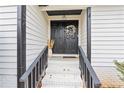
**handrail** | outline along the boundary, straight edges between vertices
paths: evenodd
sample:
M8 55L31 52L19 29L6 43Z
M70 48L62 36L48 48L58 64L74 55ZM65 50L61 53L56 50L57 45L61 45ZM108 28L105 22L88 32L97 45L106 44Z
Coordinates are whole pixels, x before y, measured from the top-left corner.
M37 83L36 85L36 82L40 81L41 77L45 70L47 66L47 61L48 51L48 47L46 46L41 52L39 55L30 66L26 71L21 77L19 81L24 83L24 87L36 87Z
M82 48L79 46L79 54L80 64L81 76L82 78L82 74L83 74L86 85L86 87L92 88L93 87L97 88L100 87L101 84L99 79L96 74L92 66L91 65L91 64L85 54Z

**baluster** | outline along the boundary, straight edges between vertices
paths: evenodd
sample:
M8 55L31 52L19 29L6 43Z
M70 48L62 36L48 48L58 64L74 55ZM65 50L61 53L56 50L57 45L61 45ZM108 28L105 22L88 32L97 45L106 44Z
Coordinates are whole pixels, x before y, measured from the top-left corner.
M42 78L43 76L43 70L44 72L43 67L43 54L41 60L41 64L42 74Z
M39 73L38 66L38 62L36 65L36 81L38 81L39 77L38 71Z
M90 82L91 88L93 88L92 77L90 77Z
M83 71L82 70L84 76L85 70L84 58L82 56L82 63L81 66L82 64L82 69Z
M90 79L89 70L87 68L87 85L89 89L90 87Z
M36 75L35 72L35 68L34 66L33 73L33 88L35 88L35 79Z
M27 88L28 86L28 82L27 81L29 80L26 79L24 83L24 88Z
M86 81L86 65L84 63L84 71L85 83Z
M47 67L47 51L45 51L45 70Z
M38 62L38 81L40 78L40 59Z
M30 81L29 80L30 86L31 89L33 86L33 72L31 72Z
M86 66L86 73L85 71L86 77L86 84L88 88L88 70Z
M46 55L46 59L47 65L48 67L48 48L47 46Z
M45 53L43 53L43 72L45 69Z
M81 71L81 60L80 51L79 54L79 68Z
M40 65L39 63L40 67L40 77L41 75L42 69L41 64L42 66L41 57L40 59Z
M31 74L29 74L28 79L28 88L31 88Z

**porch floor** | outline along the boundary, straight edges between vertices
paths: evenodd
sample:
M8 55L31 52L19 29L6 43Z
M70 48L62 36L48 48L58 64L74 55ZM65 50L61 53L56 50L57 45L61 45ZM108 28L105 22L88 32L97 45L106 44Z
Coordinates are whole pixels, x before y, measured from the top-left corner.
M99 67L93 67L99 79L100 79L102 89L103 88L124 88L124 81L120 79L121 73L118 72L116 68L117 67L112 66L112 67L107 66L109 67L105 66L99 66L101 67L97 66Z
M79 62L79 58L69 58L57 57L59 56L55 57L56 56L49 58L48 61L48 68L46 70L46 74L42 81L42 87L49 88L47 87L51 87L55 88L57 87L64 88L79 88L83 87L83 83L80 77Z

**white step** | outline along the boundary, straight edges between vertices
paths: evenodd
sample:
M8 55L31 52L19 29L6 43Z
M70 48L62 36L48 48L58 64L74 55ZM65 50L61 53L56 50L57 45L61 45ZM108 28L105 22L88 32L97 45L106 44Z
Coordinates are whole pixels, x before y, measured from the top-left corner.
M73 59L73 60L67 58L67 59L62 58L58 57L60 58L50 58L48 64L48 68L46 70L46 76L43 78L42 83L42 87L62 87L67 88L65 87L70 88L75 88L79 87L78 88L82 86L82 82L81 84L82 81L80 77L79 63L77 59Z

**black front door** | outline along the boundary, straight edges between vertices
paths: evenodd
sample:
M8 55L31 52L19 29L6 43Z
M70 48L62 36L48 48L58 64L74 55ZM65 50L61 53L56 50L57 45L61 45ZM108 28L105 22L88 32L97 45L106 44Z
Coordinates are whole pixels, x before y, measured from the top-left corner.
M77 54L78 52L78 21L74 20L76 21L51 21L51 39L55 41L54 42L53 53L58 54Z

